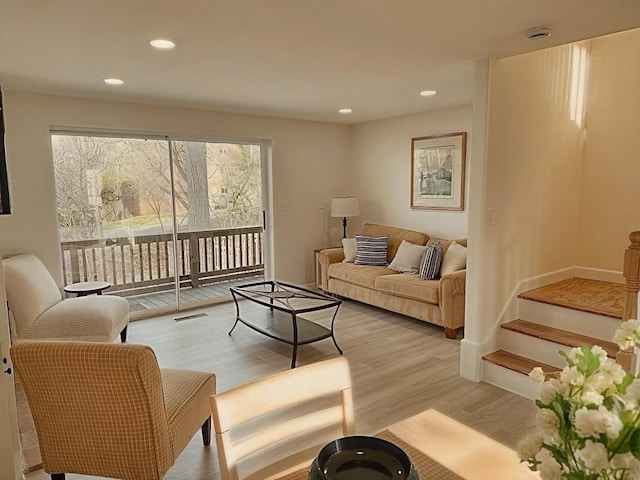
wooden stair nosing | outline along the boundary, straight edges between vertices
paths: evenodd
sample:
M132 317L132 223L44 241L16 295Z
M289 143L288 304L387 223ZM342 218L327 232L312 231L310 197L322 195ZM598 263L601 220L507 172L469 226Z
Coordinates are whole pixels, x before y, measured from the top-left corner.
M498 350L482 357L485 360L497 365L511 370L524 375L528 375L533 368L537 367L541 367L545 373L562 370L556 367L521 356L502 350Z
M502 324L500 328L531 336L570 347L574 348L584 344L590 347L594 345L598 345L606 351L608 357L615 358L618 351L618 347L615 343L560 329L520 319L518 319Z

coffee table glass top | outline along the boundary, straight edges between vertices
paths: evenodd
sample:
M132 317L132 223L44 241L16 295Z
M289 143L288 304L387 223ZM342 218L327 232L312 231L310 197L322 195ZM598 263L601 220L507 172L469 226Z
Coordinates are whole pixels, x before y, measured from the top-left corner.
M338 352L343 354L334 337L334 324L341 300L298 286L281 282L271 281L260 282L237 286L230 288L236 307L236 320L229 334L231 335L237 324L242 323L257 332L279 341L293 346L291 368L295 368L298 346L316 342L327 338L331 338ZM327 309L326 315L322 311L318 316L305 318L304 314L312 312L319 312ZM260 306L251 308L248 305L242 305L241 299L248 300L249 304L256 304ZM330 321L330 326L322 325Z
M266 306L298 313L303 313L322 309L340 305L342 301L333 297L298 286L282 282L274 281L265 281L232 287L229 289L234 293L252 301Z

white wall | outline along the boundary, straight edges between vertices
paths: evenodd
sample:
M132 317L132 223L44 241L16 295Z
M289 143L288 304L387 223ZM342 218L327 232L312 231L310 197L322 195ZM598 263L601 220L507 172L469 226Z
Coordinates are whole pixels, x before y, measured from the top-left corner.
M588 83L592 90L586 97L587 114L583 122L572 115L571 44L515 57L490 61L487 142L485 157L475 159L484 163L482 180L477 174L472 181L483 181L484 211L475 212L468 231L471 242L470 255L481 267L481 281L468 285L473 311L466 310L469 327L462 342L463 376L478 379L480 356L493 348L500 314L520 281L573 266L620 270L629 232L640 228L640 89L640 30L591 40L582 44L600 64L599 77L593 75ZM494 225L487 221L487 208L494 208ZM477 198L481 196L474 182L472 190Z
M494 208L493 226L488 223L486 210L475 214L481 216L481 222L471 222L469 236L473 244L475 238L482 251L475 252L482 261L481 282L469 286L478 300L473 315L474 327L465 331L462 358L476 357L482 348L491 348L494 325L517 283L522 279L574 265L581 190L582 158L582 132L570 117L566 102L571 47L565 46L516 57L492 61L490 65L487 140L484 170L484 199L486 208ZM463 375L473 378L473 367Z
M469 181L469 173L472 113L472 105L463 106L396 118L387 119L353 126L351 132L351 163L350 182L354 187L353 189L360 198L361 206L360 222L371 222L403 227L425 232L432 236L447 238L467 237L468 199L464 211L435 211L410 209L411 181L411 138L439 134L466 131L467 135L467 163L466 188Z
M624 259L624 250L629 244L628 236L631 231L640 230L640 29L598 38L591 41L591 54L596 81L589 95L594 102L587 114L580 218L577 245L577 264L597 268L621 271Z
M188 135L207 139L222 137L268 139L272 141L272 159L275 255L275 278L298 283L307 283L313 280L312 249L328 245L327 228L327 208L322 209L332 196L342 192L346 178L342 173L348 161L348 127L342 125L220 113L209 111L91 100L3 91L5 107L6 141L12 210L12 215L0 217L0 251L3 256L24 252L34 253L42 259L58 282L62 281L56 217L55 191L49 130L52 126L162 134Z

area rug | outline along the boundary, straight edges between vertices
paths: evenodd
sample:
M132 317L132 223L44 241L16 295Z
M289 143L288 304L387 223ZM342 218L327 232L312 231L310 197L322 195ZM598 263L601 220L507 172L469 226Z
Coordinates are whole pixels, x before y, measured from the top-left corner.
M463 480L462 478L419 450L400 439L388 430L385 430L375 435L378 437L386 440L398 446L407 454L418 473L420 479L437 480ZM278 480L308 480L309 468L305 468L278 478Z
M623 312L625 292L625 288L622 284L575 277L522 293L517 297L521 298L606 316L621 319Z

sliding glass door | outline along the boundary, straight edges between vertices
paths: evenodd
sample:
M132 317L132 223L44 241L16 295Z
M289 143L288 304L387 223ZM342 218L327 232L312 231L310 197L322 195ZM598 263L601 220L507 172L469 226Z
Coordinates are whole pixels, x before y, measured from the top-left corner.
M259 144L225 143L175 140L164 137L122 137L62 132L54 132L52 141L61 247L66 284L88 281L107 281L112 285L105 293L122 295L129 299L132 313L139 312L143 315L209 303L228 296L229 282L249 277L264 278L262 215L263 211L262 160L263 146Z

